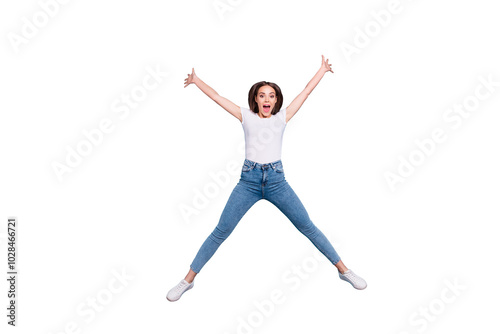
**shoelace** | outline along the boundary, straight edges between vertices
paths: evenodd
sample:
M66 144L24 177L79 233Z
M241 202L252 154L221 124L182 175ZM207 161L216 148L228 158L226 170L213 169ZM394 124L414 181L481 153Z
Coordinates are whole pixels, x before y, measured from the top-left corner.
M177 285L176 290L178 292L187 284L183 282L185 281L182 281Z
M361 283L361 280L351 271L342 275L346 276L349 280L350 280L356 283Z

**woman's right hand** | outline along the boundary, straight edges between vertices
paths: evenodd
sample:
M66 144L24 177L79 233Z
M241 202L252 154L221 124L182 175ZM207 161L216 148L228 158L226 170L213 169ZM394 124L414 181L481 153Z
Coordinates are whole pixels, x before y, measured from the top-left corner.
M194 68L192 68L192 73L190 74L188 74L188 76L185 80L185 84L184 88L188 86L189 84L193 83L194 79L196 78L196 74L195 73Z

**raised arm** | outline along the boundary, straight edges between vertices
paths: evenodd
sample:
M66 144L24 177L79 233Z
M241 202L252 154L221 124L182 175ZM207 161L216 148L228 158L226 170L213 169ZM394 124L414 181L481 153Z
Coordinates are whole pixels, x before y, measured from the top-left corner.
M309 82L306 86L304 90L293 100L286 110L286 121L287 123L292 116L298 111L308 96L321 80L323 76L326 72L333 72L331 68L331 64L328 64L328 58L325 62L324 56L322 54L322 63L320 68L314 76Z
M241 111L240 107L235 104L229 100L221 96L213 89L197 77L193 68L191 74L188 74L188 76L185 80L185 84L184 88L188 86L189 84L193 83L209 97L213 100L219 105L242 122L242 118Z

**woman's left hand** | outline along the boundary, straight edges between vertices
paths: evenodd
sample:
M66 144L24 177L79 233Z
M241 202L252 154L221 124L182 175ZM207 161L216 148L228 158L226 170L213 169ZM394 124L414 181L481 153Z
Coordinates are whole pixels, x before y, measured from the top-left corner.
M326 62L323 55L322 56L322 60L321 71L322 69L325 73L329 71L333 73L333 70L331 68L331 64L328 64L328 59L326 59Z

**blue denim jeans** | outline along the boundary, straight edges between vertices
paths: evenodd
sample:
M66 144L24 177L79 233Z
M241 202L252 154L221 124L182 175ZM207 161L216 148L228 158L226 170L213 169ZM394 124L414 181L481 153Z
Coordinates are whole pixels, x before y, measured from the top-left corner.
M281 160L263 164L245 159L242 169L240 179L230 195L217 225L202 245L190 266L195 273L199 273L203 266L207 263L218 248L231 233L244 215L258 200L265 199L272 203L293 223L295 227L311 241L321 253L325 255L331 263L335 264L341 259L327 238L312 222L305 208L298 197L285 179L284 170Z

